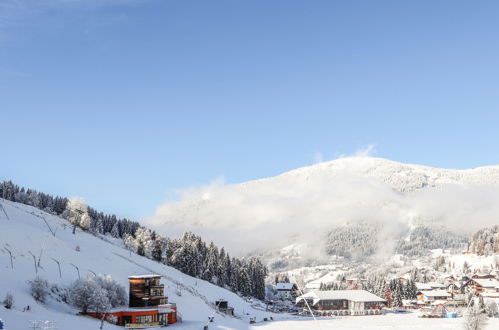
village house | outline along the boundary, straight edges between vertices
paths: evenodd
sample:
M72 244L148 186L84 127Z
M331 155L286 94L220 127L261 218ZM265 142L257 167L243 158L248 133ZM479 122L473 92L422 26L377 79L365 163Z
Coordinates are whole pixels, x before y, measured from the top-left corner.
M495 293L499 292L499 282L495 279L490 279L474 278L464 283L464 287L467 292L473 292L476 294L491 293Z
M160 284L161 275L141 275L137 276L129 276L130 291L129 292L129 308L112 310L104 314L102 313L88 312L87 315L100 319L104 318L109 322L117 325L134 328L143 327L163 326L177 322L177 309L176 304L168 302L168 298L164 294L164 284Z
M481 271L483 270L478 270L474 273L476 274L473 274L472 279L495 279L495 276L492 274Z
M446 301L450 299L451 295L447 291L443 290L424 290L422 291L418 291L416 295L417 297L417 304L420 305L430 305L440 301Z
M383 308L386 304L386 300L364 290L334 290L330 291L312 291L296 298L296 305L305 309L307 309L306 302L317 315L325 316L338 315L368 315L381 314Z
M277 296L283 300L288 300L293 299L296 297L298 292L298 288L295 283L277 283L276 286L276 292Z

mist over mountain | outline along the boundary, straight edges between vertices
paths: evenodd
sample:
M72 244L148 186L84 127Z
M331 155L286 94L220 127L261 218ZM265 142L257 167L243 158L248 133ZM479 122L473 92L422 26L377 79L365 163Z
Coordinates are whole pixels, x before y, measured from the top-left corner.
M166 203L158 207L154 216L149 219L150 223L161 231L170 233L191 230L240 254L261 254L279 255L281 259L291 255L295 258L320 261L334 255L342 255L347 257L372 256L380 257L397 253L415 254L420 248L456 248L466 243L466 237L477 230L497 223L499 216L499 166L462 170L442 169L400 163L381 158L365 157L347 157L293 170L274 177L231 185L217 182L207 186L189 189L182 192L179 201Z

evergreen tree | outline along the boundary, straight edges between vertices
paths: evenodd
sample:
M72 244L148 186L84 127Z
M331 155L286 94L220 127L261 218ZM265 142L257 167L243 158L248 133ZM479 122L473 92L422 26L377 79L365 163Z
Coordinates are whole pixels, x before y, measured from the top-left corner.
M154 243L152 253L152 257L155 261L160 262L162 261L163 252L162 247L161 241L159 240L155 240Z

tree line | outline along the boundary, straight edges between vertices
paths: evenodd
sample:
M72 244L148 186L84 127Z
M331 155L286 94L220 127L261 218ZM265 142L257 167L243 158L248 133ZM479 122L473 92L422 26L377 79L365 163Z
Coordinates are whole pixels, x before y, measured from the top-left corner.
M173 267L188 275L209 281L214 284L231 290L245 296L249 296L261 299L265 299L265 281L268 271L258 258L231 258L224 248L219 249L212 241L208 245L198 236L190 232L184 233L181 237L172 239L164 237L134 221L124 218L119 218L113 214L105 214L86 205L83 199L54 196L21 187L10 181L5 181L0 184L0 197L6 200L32 206L46 212L68 220L73 226L73 234L78 227L95 235L109 235L122 241L126 248L133 252Z

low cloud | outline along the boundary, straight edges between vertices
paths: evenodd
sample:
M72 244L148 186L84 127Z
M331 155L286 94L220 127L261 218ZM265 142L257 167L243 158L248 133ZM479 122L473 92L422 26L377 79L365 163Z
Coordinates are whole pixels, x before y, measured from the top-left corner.
M364 222L382 225L386 251L379 252L391 253L395 244L392 238L419 223L444 226L452 231L469 234L478 229L496 224L499 217L499 190L497 186L462 184L447 184L433 187L422 185L420 189L404 192L396 189L380 175L370 175L370 169L359 171L354 164L370 164L370 157L364 160L353 157L320 164L286 173L274 178L259 180L236 185L226 185L220 180L206 186L193 188L179 192L179 200L162 204L157 209L153 217L148 219L150 224L166 235L177 235L186 230L191 230L227 248L233 253L242 254L279 248L293 244L302 244L319 253L324 250L327 235L334 227L351 223ZM389 172L389 180L420 180L421 174L414 178ZM373 146L358 154L365 157L374 151ZM447 175L460 177L465 172L452 172ZM393 161L387 165L387 171L392 169ZM442 174L438 171L430 175L437 177Z

